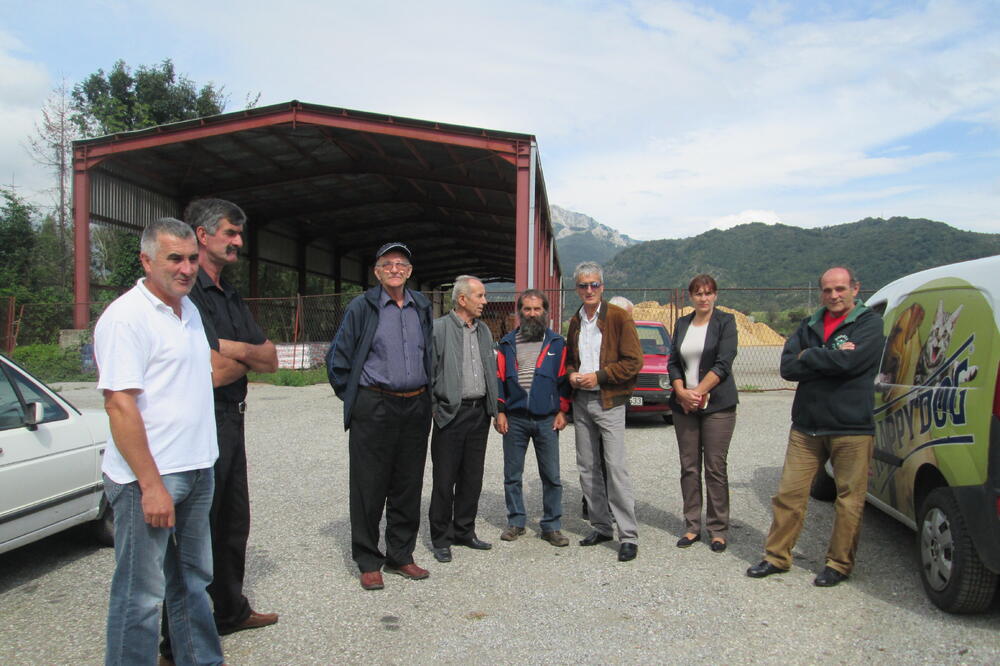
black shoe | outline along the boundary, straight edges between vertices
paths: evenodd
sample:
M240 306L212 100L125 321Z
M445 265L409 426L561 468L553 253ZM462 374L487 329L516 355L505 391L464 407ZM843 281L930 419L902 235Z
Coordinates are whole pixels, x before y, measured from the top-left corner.
M492 544L480 540L477 536L473 535L471 538L464 540L456 540L455 545L459 545L478 550L489 550L492 548Z
M622 543L619 549L618 557L618 561L623 562L634 560L637 555L638 546L634 543Z
M721 553L725 551L727 547L727 542L722 540L714 540L710 542L710 550L717 553Z
M445 563L452 561L452 554L449 545L444 547L436 548L432 548L433 555L438 562Z
M687 537L686 535L681 537L676 543L677 548L686 548L692 545L693 543L701 541L701 536L702 535L698 534L692 538Z
M595 530L590 535L579 541L579 546L593 546L605 542L613 540L612 536L602 534Z
M747 576L755 578L763 578L775 574L779 574L787 572L787 569L782 569L763 559L761 562L748 568L746 571Z
M848 579L848 576L826 565L821 573L817 575L813 582L814 585L820 587L833 587Z

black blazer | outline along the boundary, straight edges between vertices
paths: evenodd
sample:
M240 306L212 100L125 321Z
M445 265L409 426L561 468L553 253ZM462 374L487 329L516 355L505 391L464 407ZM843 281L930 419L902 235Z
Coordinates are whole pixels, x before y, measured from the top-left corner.
M711 369L720 379L720 383L710 391L709 403L702 413L709 413L733 407L738 403L738 393L732 373L732 364L736 356L738 339L736 321L733 315L714 308L708 324L704 346L699 367L699 382ZM677 379L684 381L684 362L680 354L680 348L685 335L695 316L693 312L678 319L676 324L672 351L668 363L668 371L671 384ZM670 400L671 407L678 412L683 410L672 393Z

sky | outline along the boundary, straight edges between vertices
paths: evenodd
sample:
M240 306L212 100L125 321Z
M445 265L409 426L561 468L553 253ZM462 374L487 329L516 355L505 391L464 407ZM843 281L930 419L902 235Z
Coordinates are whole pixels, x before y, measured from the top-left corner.
M752 221L818 228L873 217L909 216L935 219L965 230L1000 233L1000 4L995 0L739 2L536 0L313 1L275 2L96 0L0 0L0 184L43 206L50 202L51 175L33 161L25 148L43 105L62 80L70 87L120 58L132 67L173 59L176 70L198 84L221 84L230 98L226 111L238 110L259 93L259 105L299 100L324 105L535 135L550 202L588 215L636 239L680 238Z

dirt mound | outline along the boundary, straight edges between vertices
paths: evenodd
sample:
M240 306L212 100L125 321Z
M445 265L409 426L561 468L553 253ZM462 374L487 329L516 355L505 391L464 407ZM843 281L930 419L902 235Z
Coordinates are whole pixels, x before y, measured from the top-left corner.
M717 307L722 311L733 314L736 319L738 332L738 345L742 347L753 346L784 346L785 338L765 324L760 322L753 322L745 315L735 310L722 306ZM692 311L691 306L686 306L677 311L673 305L661 305L655 301L647 301L634 305L633 318L637 320L659 321L665 324L672 334L675 321L678 317L686 315Z

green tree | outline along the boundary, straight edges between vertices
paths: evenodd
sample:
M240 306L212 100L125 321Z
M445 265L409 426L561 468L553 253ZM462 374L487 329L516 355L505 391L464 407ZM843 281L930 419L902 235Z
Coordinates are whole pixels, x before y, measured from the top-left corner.
M152 126L222 113L228 100L222 89L209 82L199 88L187 77L177 75L171 60L167 59L155 66L140 65L134 71L122 60L118 60L107 74L102 68L72 88L72 120L85 138L141 129ZM99 278L115 288L130 287L143 273L139 259L139 240L135 232L109 227L96 227L92 234L94 246L92 268Z
M36 209L12 191L0 188L0 196L3 200L0 210L0 295L23 298L25 292L31 287L32 269L32 254L36 238L33 219L37 214Z
M140 129L147 127L221 113L225 107L227 100L222 88L208 82L199 89L185 76L177 76L171 59L165 59L161 64L152 66L141 65L133 72L123 60L118 60L107 74L101 68L72 89L73 120L84 136L90 137Z
M92 254L91 269L101 281L110 286L118 288L129 288L144 274L139 257L140 247L139 234L109 226L93 226L91 235L94 250Z

